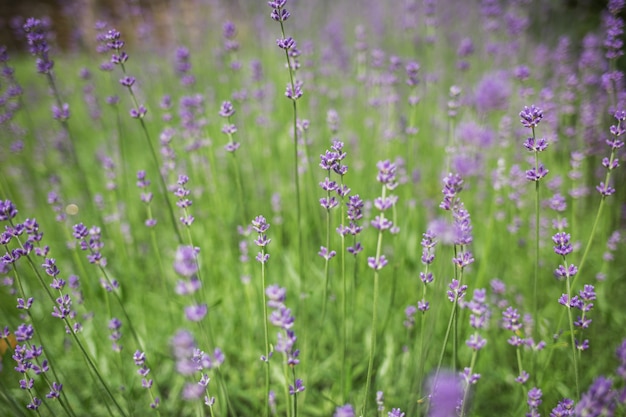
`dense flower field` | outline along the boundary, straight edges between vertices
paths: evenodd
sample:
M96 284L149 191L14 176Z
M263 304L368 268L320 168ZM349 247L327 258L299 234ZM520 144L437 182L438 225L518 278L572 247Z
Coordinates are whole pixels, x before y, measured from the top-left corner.
M123 33L124 19L98 19L93 38L77 33L77 50L60 49L50 18L14 17L10 25L27 49L17 52L0 45L0 415L57 416L406 416L626 416L626 332L624 238L626 199L623 138L626 131L626 91L621 68L624 0L611 0L584 36L556 33L537 38L536 17L550 2L480 0L475 2L398 0L382 2L309 2L275 0L256 4L240 16L224 1L196 1L201 26L179 23L173 36L160 36L138 8L129 9L137 33Z

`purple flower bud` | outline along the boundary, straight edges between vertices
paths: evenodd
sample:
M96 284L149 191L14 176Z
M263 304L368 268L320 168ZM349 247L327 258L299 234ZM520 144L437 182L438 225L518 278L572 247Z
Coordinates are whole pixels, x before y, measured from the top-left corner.
M530 108L524 105L524 108L519 115L521 119L520 121L522 125L528 128L533 128L537 126L543 117L543 111L539 108L532 105Z

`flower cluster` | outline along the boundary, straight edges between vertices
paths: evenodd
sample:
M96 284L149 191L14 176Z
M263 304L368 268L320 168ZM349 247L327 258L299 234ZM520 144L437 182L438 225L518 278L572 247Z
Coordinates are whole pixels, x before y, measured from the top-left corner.
M419 276L423 284L422 299L417 304L417 309L423 313L429 310L430 304L426 299L426 293L427 285L433 282L434 278L433 274L430 270L430 265L434 262L435 256L434 249L437 243L435 234L429 230L422 235L421 245L422 247L422 252L421 261L425 266L425 270L420 272Z
M138 104L133 88L136 82L136 78L127 74L125 64L129 57L124 49L125 43L119 31L113 28L107 29L107 24L103 22L98 22L95 27L99 32L96 39L98 43L97 51L100 53L110 53L110 59L104 62L100 65L100 69L104 71L112 71L116 64L120 66L124 75L118 82L128 90L133 100L134 107L129 112L131 117L137 119L142 119L147 113L146 107L142 104Z
M521 321L521 316L516 308L509 306L502 314L502 327L507 330L511 331L513 334L507 341L510 345L514 346L518 349L527 342L525 339L520 337L519 335L522 329L523 325ZM529 374L522 369L519 369L519 375L515 378L516 382L523 384L528 380Z
M277 341L274 350L284 355L286 364L292 369L300 362L299 358L300 350L295 347L297 339L296 335L292 328L296 319L291 315L291 310L285 306L284 302L286 298L286 289L282 288L277 285L270 285L265 292L268 300L266 305L272 309L269 318L269 322L280 330L277 334ZM296 379L294 371L294 383L288 387L290 395L294 395L305 390L305 387L301 379Z
M320 168L326 171L327 175L323 181L319 183L322 190L326 192L326 196L319 199L321 207L326 210L328 225L330 228L330 210L338 206L339 202L337 198L331 194L336 193L342 203L352 190L344 184L344 176L348 170L348 166L341 164L347 154L343 150L344 143L338 140L334 140L330 150L326 150L325 153L320 155ZM336 255L335 251L329 249L323 245L320 249L319 255L328 261ZM342 224L336 229L340 235L344 236L354 231ZM340 178L339 182L331 180L331 173L338 174ZM329 242L329 236L327 236L327 245Z
M240 46L238 41L236 39L237 32L236 25L230 21L225 21L222 27L223 43L223 50L225 54L229 56L229 68L233 71L237 71L241 69L241 62L236 59L236 52L238 51Z
M192 66L190 60L190 53L188 48L181 46L176 49L175 58L175 62L174 67L176 72L180 77L180 82L182 86L188 87L194 85L196 80L194 76L190 72Z
M108 328L111 334L110 334L109 338L112 342L112 350L118 353L122 351L123 347L119 342L122 336L121 327L122 327L122 323L119 319L114 317L109 321Z
M461 381L456 373L448 371L443 371L430 377L427 382L427 390L430 401L428 417L445 417L458 415L459 405L461 404L463 396L463 389Z
M284 50L287 58L287 63L290 73L290 80L286 88L285 96L289 99L294 101L302 97L303 93L302 87L304 82L295 78L295 72L301 67L298 58L301 53L297 46L296 41L291 37L284 37L284 22L290 17L290 13L285 7L287 0L270 0L267 5L273 10L270 15L273 20L279 22L283 36L275 41L280 49Z
M481 376L480 374L474 372L474 366L478 352L486 345L487 341L480 335L479 330L486 328L489 314L489 309L486 300L486 289L475 289L472 300L461 305L470 311L470 326L474 329L474 333L470 335L469 339L466 341L466 345L473 350L470 366L465 368L460 374L465 383L465 390L464 399L468 398L470 386L477 383ZM466 407L466 404L462 404L462 407Z
M215 397L210 396L208 387L210 380L207 371L218 368L224 363L225 357L222 351L218 348L215 348L212 356L197 348L196 342L192 334L186 330L179 330L173 337L171 343L178 373L189 376L200 373L200 378L194 382L190 382L186 383L181 394L184 400L196 400L204 395L204 404L209 407L213 407L215 403Z
M553 408L551 412L550 417L561 417L572 416L574 407L574 401L568 398L565 398L557 404L557 406Z
M536 138L535 133L535 128L543 118L543 110L533 105L530 107L525 106L523 110L519 114L521 122L523 126L532 130L532 136L526 139L523 146L529 151L534 153L535 157L535 166L526 171L526 180L537 182L546 176L549 172L538 160L538 154L546 150L548 143L546 139L540 138Z
M23 26L23 28L29 48L29 50L32 55L37 57L37 72L44 74L48 74L53 70L54 62L49 56L48 33L50 30L50 25L51 21L47 19L40 20L32 17L27 19Z
M559 231L553 235L552 239L554 244L554 252L562 257L563 263L558 266L554 273L555 277L560 280L570 279L575 276L579 269L573 264L569 264L566 260L566 256L573 251L573 247L570 241L571 237L569 233Z
M228 144L223 147L228 152L234 152L240 147L240 143L233 140L233 136L237 131L237 127L231 123L231 118L235 113L235 109L230 101L224 101L221 106L219 113L220 116L226 118L228 123L222 127L222 133L227 135L229 140Z
M567 294L563 294L559 299L559 303L567 308L574 308L580 310L582 314L574 321L574 325L582 330L588 328L592 321L588 316L588 313L592 310L594 305L593 302L596 298L595 288L591 285L585 285L583 289L579 291L579 295L575 295L570 298ZM582 340L576 339L575 341L576 347L580 350L586 350L589 346L589 341L586 339Z
M202 284L198 276L198 262L197 257L199 253L199 248L195 248L191 246L179 246L176 253L173 266L175 271L187 280L178 280L174 291L179 295L186 296L194 296L200 289ZM207 315L208 308L206 303L201 303L195 302L184 309L186 318L190 321L197 322L203 319Z
M382 186L381 196L377 197L374 201L374 206L381 212L371 221L370 225L379 231L379 237L382 232L388 230L394 234L398 233L399 229L390 218L387 218L385 214L390 208L395 212L395 205L398 199L397 195L387 194L396 188L398 184L396 177L397 171L397 164L388 160L377 162L378 173L377 174L377 180ZM384 254L378 254L374 257L368 257L368 266L376 271L382 269L388 262Z
M356 240L358 234L362 231L362 227L357 222L363 218L363 211L364 203L358 193L349 197L346 203L347 207L347 216L349 223L347 227L346 227L340 232L347 233L353 236L353 244L346 248L348 252L355 256L363 250L361 242Z
M596 186L596 190L601 194L603 198L611 195L615 193L615 188L610 185L610 176L613 170L619 166L619 159L616 154L618 149L622 148L624 146L624 142L620 137L626 133L626 129L623 125L626 120L626 111L616 111L613 117L617 120L617 124L610 127L611 137L605 141L610 148L611 152L609 157L603 157L602 164L607 171L605 180Z
M257 261L263 264L267 262L270 256L266 251L266 247L272 241L267 237L266 233L270 226L264 217L260 215L255 218L252 222L252 226L253 230L257 232L257 237L254 241L255 244L261 248L256 257Z
M134 353L133 358L135 364L138 368L137 372L142 378L142 387L149 390L152 400L149 406L153 409L159 408L160 403L160 397L155 397L152 392L153 380L148 378L148 374L150 373L150 368L147 367L145 352L138 350Z
M23 90L15 77L15 69L8 65L9 58L7 46L0 45L0 75L4 81L0 87L0 111L0 125L7 124L12 121L15 114L21 107L21 102L20 98L23 94ZM11 144L11 151L18 151L23 148L23 142L20 138Z
M186 185L189 180L188 176L181 174L178 178L177 183L178 187L175 189L174 194L178 199L176 205L183 210L183 215L179 219L182 224L188 227L194 222L194 217L189 213L187 209L192 205L192 201L186 197L190 194L190 190L186 188Z
M356 417L356 415L353 406L349 404L347 404L342 406L338 406L335 410L333 417Z
M50 370L48 361L43 355L43 347L35 345L31 341L34 336L34 329L32 325L23 323L16 328L14 335L17 343L14 348L12 357L16 364L14 369L23 376L19 381L20 388L29 392L30 401L25 407L31 410L37 410L42 404L42 400L37 396L37 392L34 387L35 383L35 376L48 380L46 373ZM57 382L49 383L50 391L45 397L49 399L58 399L61 393L63 385ZM8 340L10 333L8 327L4 327L1 337Z
M476 289L474 291L472 300L464 305L470 312L470 326L476 330L482 329L486 328L489 310L486 301L486 289ZM481 350L485 345L487 341L475 332L473 336L472 334L466 343L471 348L475 350Z
M542 402L541 398L542 398L542 390L536 387L532 387L534 388L530 389L527 395L528 399L527 398L527 403L529 407L529 413L526 414L526 417L540 417L539 410L538 411L539 406Z
M146 205L148 213L148 217L144 223L146 227L153 227L157 224L157 220L152 217L152 213L150 205L152 201L153 197L153 193L145 190L147 190L151 183L150 180L146 179L146 172L143 170L141 170L136 173L137 179L136 185L142 190L140 197L142 202Z
M90 263L104 267L107 265L107 259L102 255L101 250L104 246L104 242L101 241L102 235L101 237L102 232L100 227L94 226L88 229L82 222L73 226L73 237L79 241L80 249L89 253L86 256Z
M606 58L610 60L615 60L623 55L623 43L622 36L624 32L624 20L619 16L624 6L624 0L613 0L609 1L608 8L609 13L604 15L604 25L606 29L606 36L604 41L604 45L606 49Z
M50 390L45 398L54 399L59 398L62 388L62 384L55 382L51 382L46 374L50 368L48 361L43 354L43 346L37 346L32 341L36 332L33 324L23 322L17 326L12 337L8 327L4 327L0 332L0 340L14 347L12 357L16 364L14 369L23 376L19 381L20 388L29 392L30 400L26 407L32 410L37 410L42 404L42 400L38 396L38 391L34 389L36 376L40 377L47 381ZM36 247L43 236L35 219L27 219L22 223L14 223L13 220L19 212L11 200L0 200L0 222L8 222L0 236L0 243L5 247L7 252L0 259L3 270L14 264L22 257L28 257L33 250L37 256L45 256L40 247ZM54 289L58 289L61 294L59 299L63 305L67 305L69 316L71 301L69 295L62 295L61 290L65 284L64 280L57 278L59 272L54 259L46 259L43 266L49 276L54 277L51 285ZM34 301L34 297L27 297L23 292L24 287L21 283L17 286L22 292L17 299L17 309L25 312L29 315ZM17 242L17 248L10 250L9 245L13 239ZM22 242L21 238L24 234L28 235L26 241ZM57 311L56 305L52 315ZM8 342L14 337L13 343Z

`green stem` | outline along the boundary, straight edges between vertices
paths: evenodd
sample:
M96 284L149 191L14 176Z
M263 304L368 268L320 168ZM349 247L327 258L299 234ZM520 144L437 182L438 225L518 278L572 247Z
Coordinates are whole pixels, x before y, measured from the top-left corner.
M367 405L372 376L374 358L376 349L377 323L378 294L379 280L379 272L376 268L379 263L381 256L383 231L379 229L376 248L374 276L373 303L370 342L370 349L367 374L361 415L364 417L367 415ZM386 195L386 187L384 184L382 188L381 198L384 202ZM384 220L384 212L380 212L381 221Z
M575 380L576 394L576 398L579 399L580 397L580 391L579 376L576 343L574 333L574 324L571 309L569 302L571 299L571 288L570 281L569 277L566 277L566 287L568 300L567 311L569 323L570 331L570 340L572 351L572 359L574 368ZM567 264L565 261L565 267L567 271Z
M266 294L265 292L266 286L266 282L265 263L261 261L262 294L263 314L264 327L265 357L265 404L266 402L265 416L269 417L271 412L269 399L270 381L270 364L269 359L270 351L269 336L268 313ZM261 257L265 257L265 250L261 249Z

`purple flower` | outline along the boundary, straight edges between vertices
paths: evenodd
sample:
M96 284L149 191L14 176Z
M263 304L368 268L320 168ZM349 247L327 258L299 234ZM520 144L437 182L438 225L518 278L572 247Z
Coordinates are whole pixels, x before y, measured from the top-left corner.
M453 302L456 300L461 300L464 296L467 289L467 285L461 285L460 281L456 279L453 279L449 286L450 289L447 294L449 301Z
M539 164L538 168L533 167L525 172L527 180L536 182L540 180L546 176L548 174L549 170L546 169L543 165L544 164Z
M607 183L606 185L604 182L600 182L600 183L597 187L596 185L596 189L603 197L607 197L615 193L615 188L614 188Z
M147 114L147 110L145 106L142 104L137 108L132 108L129 112L130 116L135 119L142 118Z
M269 224L264 217L260 215L260 216L255 217L255 218L252 222L252 227L256 232L260 234L264 233L268 230L270 226Z
M353 407L349 404L345 404L347 405L340 406L336 408L333 417L356 417Z
M530 137L523 144L526 149L532 152L543 152L548 147L548 143L546 139L542 138L538 139L533 138L535 137Z
M333 250L329 251L326 247L322 246L321 245L318 255L326 260L329 260L336 256L336 251Z
M377 177L377 181L384 185L387 189L392 190L397 186L396 178L397 166L396 164L388 160L384 160L377 163L378 172Z
M486 345L487 341L487 340L477 334L472 334L466 342L466 345L472 349L477 351L481 349Z
M507 73L500 71L488 73L480 80L475 89L475 104L477 109L480 113L485 114L494 110L505 110L508 106L511 93L511 86Z
M463 395L463 389L460 378L456 373L445 371L441 371L438 375L429 377L427 384L427 389L430 399L430 406L428 414L429 417L448 417L457 415L457 406L462 401Z
M50 73L54 65L54 61L49 58L48 33L50 29L50 19L42 19L42 20L31 17L27 19L25 23L22 27L28 44L30 53L38 58L36 63L38 72L44 74Z
M0 221L5 221L14 219L18 212L14 204L9 200L0 200Z
M231 102L229 101L224 101L221 106L219 113L220 116L223 117L228 118L235 114L235 110Z
M529 390L527 397L528 397L527 402L531 411L525 415L528 417L539 417L538 407L542 402L541 397L542 399L542 393L541 389L534 387Z
M563 232L557 232L552 238L555 245L554 248L555 253L562 256L565 256L573 251L573 247L570 243L570 234Z
M185 308L185 314L186 318L190 321L197 322L202 320L207 314L208 308L206 304L201 304L199 305L192 305Z
M198 268L196 258L199 252L199 248L195 248L191 246L179 246L176 253L174 263L174 268L177 273L185 277L190 277L198 272Z
M59 398L63 385L57 382L53 382L49 393L45 397L51 399L55 398Z
M53 117L55 120L64 121L68 120L70 117L70 113L69 104L64 102L60 108L57 105L53 105L52 108Z
M129 76L124 76L123 78L119 80L120 84L125 87L130 88L133 86L136 80L135 77Z
M387 265L388 261L386 259L385 255L380 255L380 258L372 257L368 257L367 262L369 267L375 270L376 271L380 270Z
M559 279L571 278L576 275L578 271L577 267L575 265L571 264L566 266L564 265L559 265L557 269L556 269L554 273L556 278Z
M290 99L295 101L301 97L302 97L303 93L302 86L303 88L303 82L299 80L294 80L296 81L292 84L293 83L288 83L286 89L285 96Z
M617 405L617 391L613 389L611 380L603 376L599 376L592 383L587 392L583 393L580 400L575 406L573 416L613 416Z
M524 106L524 108L519 115L521 119L520 121L524 127L533 128L537 126L543 117L543 111L539 108L534 105L529 106L531 107Z
M281 287L277 285L271 285L267 287L265 292L268 299L267 305L271 308L279 308L284 305L284 302L286 298L286 289Z
M276 42L278 47L285 50L288 50L295 46L295 41L292 37L288 37L286 38L278 38Z
M388 417L404 417L405 415L405 413L401 411L402 410L398 408L394 408L389 412L388 413Z
M553 408L550 414L550 417L561 417L572 416L574 407L574 401L568 398L564 398L563 400L559 402L557 406Z
M297 393L302 392L306 389L305 388L303 381L300 379L296 379L295 383L295 387L294 385L289 385L289 391L290 395L294 395Z
M277 327L287 330L291 328L295 322L295 318L291 314L291 310L282 305L275 310L270 314L269 320L271 324Z

